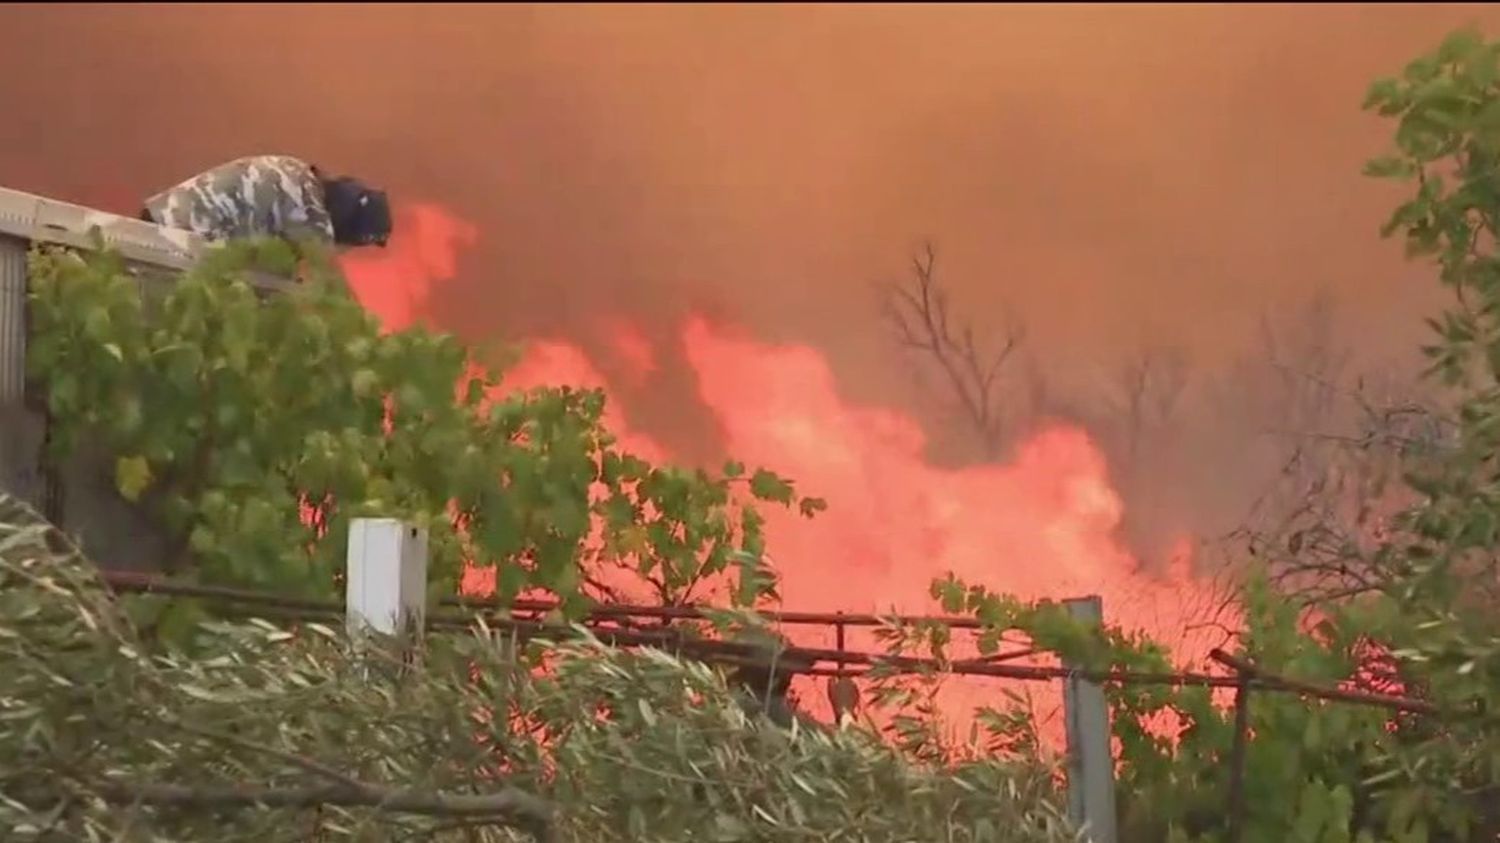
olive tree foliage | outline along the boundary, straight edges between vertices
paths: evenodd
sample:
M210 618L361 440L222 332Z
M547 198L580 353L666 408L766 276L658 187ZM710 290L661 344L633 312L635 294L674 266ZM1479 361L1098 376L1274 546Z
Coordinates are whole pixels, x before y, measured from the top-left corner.
M430 530L434 591L454 594L463 559L496 568L499 596L545 588L575 606L600 564L619 565L658 582L669 600L705 578L729 579L735 601L749 604L775 587L763 561L764 542L757 500L817 512L822 501L798 496L789 481L730 462L720 473L651 465L621 449L600 423L605 397L599 391L553 388L499 394L498 382L455 337L418 328L386 334L353 298L327 256L314 255L297 266L285 243L239 242L214 250L177 281L145 287L108 249L84 254L46 247L31 254L29 374L41 386L51 421L53 458L61 461L81 448L103 454L121 496L139 506L169 539L164 569L202 579L316 593L335 591L349 520L361 516L400 517ZM246 279L250 269L302 277L293 291L263 298Z
M1035 765L980 761L953 767L923 764L862 732L783 729L746 713L715 670L656 651L622 652L586 638L563 644L519 643L479 623L465 635L430 636L415 668L377 640L355 649L340 634L312 623L289 629L263 622L205 624L194 658L168 650L150 655L90 564L30 512L0 498L0 705L0 836L6 840L219 841L309 840L562 841L871 841L952 840L967 843L1049 843L1075 839L1055 808L1052 778Z

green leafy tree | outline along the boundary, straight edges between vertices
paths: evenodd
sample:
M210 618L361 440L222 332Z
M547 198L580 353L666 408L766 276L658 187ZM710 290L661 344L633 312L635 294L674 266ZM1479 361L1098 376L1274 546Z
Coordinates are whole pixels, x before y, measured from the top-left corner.
M1385 604L1375 603L1370 620L1377 639L1387 641L1398 682L1452 714L1442 725L1420 724L1405 730L1395 752L1385 759L1384 786L1396 792L1391 801L1392 825L1491 840L1500 830L1500 733L1490 712L1500 710L1500 624L1496 623L1497 591L1496 547L1500 486L1494 463L1500 439L1500 240L1500 47L1467 29L1449 36L1436 50L1409 63L1398 78L1380 80L1371 87L1365 106L1396 121L1395 150L1367 164L1366 174L1411 183L1415 195L1395 210L1383 233L1403 236L1409 255L1435 261L1441 282L1454 293L1453 305L1430 322L1436 337L1423 351L1437 376L1458 393L1457 434L1451 448L1413 467L1407 481L1423 500L1402 515L1397 535L1379 550L1378 562L1389 575Z
M352 297L326 257L315 255L298 266L284 243L239 242L214 250L176 282L146 289L108 249L86 254L48 248L31 254L29 373L43 386L53 425L54 458L64 459L84 445L112 466L119 494L150 516L170 540L165 570L210 581L319 593L334 591L351 517L401 517L429 529L434 591L454 594L464 558L496 569L500 597L535 587L552 591L576 609L602 566L620 566L654 583L666 600L687 599L704 581L728 582L733 600L746 605L774 590L774 577L763 563L764 541L756 499L797 508L809 516L823 506L771 472L730 464L722 474L651 464L621 449L600 423L605 398L600 391L541 389L496 396L497 382L454 337L419 328L386 334ZM262 297L246 279L251 269L302 278L292 292Z

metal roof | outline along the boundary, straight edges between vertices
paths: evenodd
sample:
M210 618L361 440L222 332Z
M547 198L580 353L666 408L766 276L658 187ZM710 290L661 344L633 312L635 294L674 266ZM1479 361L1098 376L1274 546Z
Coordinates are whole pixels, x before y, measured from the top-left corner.
M93 233L96 228L106 244L127 260L165 269L181 271L190 268L210 243L192 232L177 230L87 207L7 188L0 187L0 236L8 235L35 243L55 244L91 250L95 245ZM249 280L257 286L285 290L292 281L255 273Z

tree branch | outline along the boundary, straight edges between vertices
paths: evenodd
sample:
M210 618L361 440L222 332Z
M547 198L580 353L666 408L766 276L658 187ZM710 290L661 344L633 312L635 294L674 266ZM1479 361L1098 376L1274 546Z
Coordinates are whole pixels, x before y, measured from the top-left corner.
M971 324L955 326L950 316L948 296L935 279L935 251L929 243L912 262L913 283L906 285L891 283L884 286L883 311L902 346L931 357L944 373L956 398L973 426L987 457L997 456L1001 445L1002 411L997 405L995 392L1000 373L1025 336L1024 330L1013 322L1007 326L999 349L992 355L983 354Z
M509 786L491 794L461 795L423 792L364 784L353 787L341 785L294 788L270 788L242 785L191 786L108 779L92 783L96 794L112 804L214 810L260 807L305 809L319 806L366 807L386 812L469 819L524 830L543 842L552 840L552 808L544 799Z
M328 779L347 788L356 789L366 787L363 783L339 771L317 761L298 754L282 751L272 747L259 744L228 734L177 722L165 721L170 728L249 751L264 754Z

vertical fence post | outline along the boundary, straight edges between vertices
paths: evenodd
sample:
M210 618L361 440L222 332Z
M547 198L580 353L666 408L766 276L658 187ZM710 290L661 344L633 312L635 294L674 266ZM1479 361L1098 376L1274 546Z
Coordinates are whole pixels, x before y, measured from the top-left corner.
M346 593L346 621L349 634L357 640L371 632L396 637L408 656L415 655L425 622L428 552L426 531L394 519L354 519L350 527L347 550Z
M846 728L852 723L860 705L860 693L858 687L851 678L844 673L847 664L844 657L846 649L846 625L843 619L845 613L841 609L837 614L834 626L836 647L839 657L836 662L837 674L828 679L828 692L835 724L840 729Z
M1243 838L1246 820L1246 805L1244 788L1245 768L1248 749L1249 715L1251 684L1256 679L1256 671L1253 665L1216 648L1209 653L1209 658L1234 670L1236 679L1234 705L1234 730L1229 762L1230 766L1227 797L1228 831L1226 840L1230 843L1239 843Z
M1228 806L1229 822L1228 843L1238 843L1243 839L1245 816L1244 776L1247 750L1250 676L1242 670L1237 676L1233 743L1231 749Z
M1064 698L1067 739L1069 815L1073 822L1082 827L1090 843L1116 843L1116 827L1115 788L1109 716L1102 686L1075 675L1065 679ZM1065 601L1064 605L1075 619L1096 625L1102 623L1102 600L1098 595Z
M28 241L0 234L0 489L34 506L56 524L59 520L50 508L41 468L41 449L44 432L42 420L27 403L26 359L28 336Z

